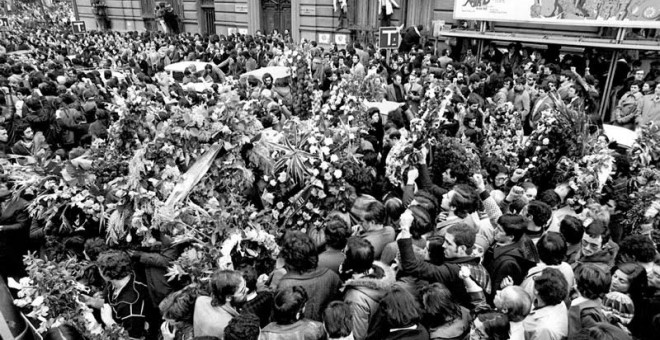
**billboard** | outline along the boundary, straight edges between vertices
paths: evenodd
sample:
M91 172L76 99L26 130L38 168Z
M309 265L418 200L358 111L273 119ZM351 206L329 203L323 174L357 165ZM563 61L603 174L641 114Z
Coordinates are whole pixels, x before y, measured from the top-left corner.
M454 0L454 19L511 22L524 22L538 24L572 25L579 26L627 27L650 28L660 28L660 0L506 0Z

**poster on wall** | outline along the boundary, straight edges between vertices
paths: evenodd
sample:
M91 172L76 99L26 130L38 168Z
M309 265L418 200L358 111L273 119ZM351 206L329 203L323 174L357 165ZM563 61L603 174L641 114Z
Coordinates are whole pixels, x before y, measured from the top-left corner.
M336 34L335 37L335 44L340 45L346 45L348 40L348 36L344 34Z
M488 21L515 22L523 22L539 24L616 27L653 28L660 28L660 0L584 0L580 1L570 0L454 0L454 19Z
M331 34L329 33L318 33L318 39L317 39L320 44L330 44L331 42Z

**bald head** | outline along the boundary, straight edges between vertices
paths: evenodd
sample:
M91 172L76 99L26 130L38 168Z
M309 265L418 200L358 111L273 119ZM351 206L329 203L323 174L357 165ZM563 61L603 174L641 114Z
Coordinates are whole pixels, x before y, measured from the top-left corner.
M511 322L517 322L521 321L530 313L532 305L531 297L524 290L524 289L518 286L509 286L500 291L497 292L494 301L495 307L502 312L507 314Z

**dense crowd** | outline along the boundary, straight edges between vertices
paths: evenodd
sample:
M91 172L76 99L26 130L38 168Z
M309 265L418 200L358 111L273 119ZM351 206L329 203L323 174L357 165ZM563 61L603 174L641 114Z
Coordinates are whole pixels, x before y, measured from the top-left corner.
M648 70L627 56L619 61L612 94L602 94L606 64L596 51L561 55L556 49L538 50L511 43L506 48L492 43L478 59L470 47L437 53L432 43L422 44L422 26L401 29L401 47L387 56L372 45L320 46L315 41L295 43L288 32L222 35L98 32L74 36L65 25L34 25L4 36L5 53L0 56L0 147L2 171L0 236L1 311L14 337L29 339L28 329L38 329L46 339L311 339L619 339L656 339L660 328L660 129L660 70L655 62ZM605 133L599 110L602 95L612 99L608 122L636 134L636 143L627 149ZM202 70L190 65L180 72L167 71L168 66L187 61L205 63Z

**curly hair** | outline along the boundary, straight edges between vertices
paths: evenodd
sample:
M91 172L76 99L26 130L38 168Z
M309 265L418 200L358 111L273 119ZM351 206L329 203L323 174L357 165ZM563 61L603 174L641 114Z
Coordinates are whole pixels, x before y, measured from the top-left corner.
M609 291L611 280L610 274L604 271L595 265L593 264L586 263L580 265L575 271L575 279L578 292L585 298L593 300L601 298Z
M308 299L308 295L305 289L300 286L292 286L279 291L274 299L274 306L273 321L282 325L292 324L298 320L297 316L303 309Z
M440 283L433 283L423 288L421 292L422 300L422 304L424 308L424 324L431 328L435 328L446 324L460 317L462 312L461 307L453 298L452 294L447 287Z
M534 279L534 287L538 293L538 297L547 305L551 306L556 305L564 301L568 293L568 284L563 274L557 269L548 267L543 270L541 274Z
M566 241L571 244L577 244L581 242L584 232L584 227L581 221L575 216L567 215L561 220L560 225L560 233L564 236Z
M325 310L323 318L325 328L329 338L340 338L347 337L351 334L353 327L352 311L349 305L342 301L332 301Z
M287 269L299 273L304 273L316 269L318 262L317 250L312 239L306 234L299 231L288 232L284 237L284 243L281 250L281 254L285 261Z
M194 285L190 285L178 291L173 292L163 299L159 305L159 309L163 317L164 318L174 320L178 322L184 321L182 322L192 323L195 303L196 299L199 294L198 287Z
M469 214L474 212L478 210L479 204L479 198L475 190L470 186L466 184L460 184L455 186L453 190L454 194L451 199L450 206L455 208L455 215L461 218L465 218Z
M116 280L124 278L132 273L132 267L129 255L126 252L117 250L109 250L99 254L96 264L101 274L109 279Z
M528 204L528 213L532 218L534 224L539 227L545 227L550 220L552 216L552 210L550 206L546 203L541 201L536 200L532 201Z
M251 313L240 314L232 318L227 325L224 331L224 340L258 340L260 333L260 319L255 315Z
M617 257L627 256L636 261L646 263L653 262L656 256L656 248L652 240L648 236L642 235L629 235L621 241L619 251Z

